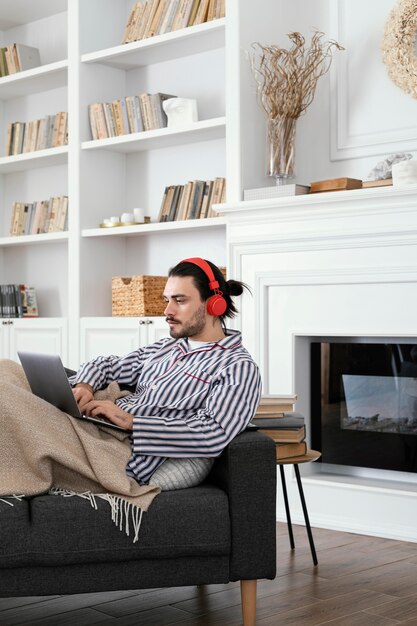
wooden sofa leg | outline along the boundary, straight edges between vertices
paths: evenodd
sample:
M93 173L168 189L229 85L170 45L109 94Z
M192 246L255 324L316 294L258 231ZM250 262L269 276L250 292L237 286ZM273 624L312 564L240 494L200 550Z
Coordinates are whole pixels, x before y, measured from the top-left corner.
M240 580L241 592L242 613L243 619L243 626L255 626L256 614L256 602L257 584L257 580Z

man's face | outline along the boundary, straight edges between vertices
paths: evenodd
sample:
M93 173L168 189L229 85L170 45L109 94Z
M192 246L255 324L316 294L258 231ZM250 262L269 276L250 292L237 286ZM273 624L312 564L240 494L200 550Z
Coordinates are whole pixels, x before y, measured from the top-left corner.
M167 305L164 312L170 329L170 334L172 338L176 338L189 337L196 340L200 340L204 341L205 332L208 320L208 315L206 311L206 304L201 300L199 292L195 286L191 276L181 277L174 276L168 278L164 292L164 299Z

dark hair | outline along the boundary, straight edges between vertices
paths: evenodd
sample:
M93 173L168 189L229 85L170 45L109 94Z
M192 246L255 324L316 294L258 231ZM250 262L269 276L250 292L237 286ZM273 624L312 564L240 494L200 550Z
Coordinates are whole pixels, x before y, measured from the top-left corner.
M215 279L219 284L219 288L227 304L226 312L220 318L222 321L224 317L232 318L239 312L233 303L232 296L240 296L245 288L250 291L248 286L243 282L231 279L227 281L220 269L210 261L206 260L213 272ZM193 263L186 261L182 261L170 269L168 275L169 277L176 276L180 277L191 276L195 285L199 292L202 301L206 301L213 295L213 291L209 287L209 280L206 274L200 267Z

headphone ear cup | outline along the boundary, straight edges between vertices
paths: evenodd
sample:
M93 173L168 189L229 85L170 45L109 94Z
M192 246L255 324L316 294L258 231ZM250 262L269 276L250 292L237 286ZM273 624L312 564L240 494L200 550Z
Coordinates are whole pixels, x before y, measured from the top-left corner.
M209 315L216 316L220 316L224 314L227 308L227 303L223 296L217 294L210 297L207 302L207 311Z

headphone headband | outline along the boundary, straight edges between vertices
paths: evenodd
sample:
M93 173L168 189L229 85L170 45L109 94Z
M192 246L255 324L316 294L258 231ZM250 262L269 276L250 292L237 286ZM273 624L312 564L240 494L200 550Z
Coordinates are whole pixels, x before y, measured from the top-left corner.
M208 287L215 293L207 301L207 310L208 314L217 317L221 317L227 311L227 303L222 293L219 289L219 283L215 278L213 271L209 264L203 259L199 257L194 257L185 259L181 262L186 262L191 263L199 267L205 274L209 280Z
M210 290L215 291L213 290L219 289L219 283L215 278L212 269L208 263L203 259L199 257L194 257L192 258L188 258L183 260L182 262L188 262L197 265L205 273L209 280L209 286Z

